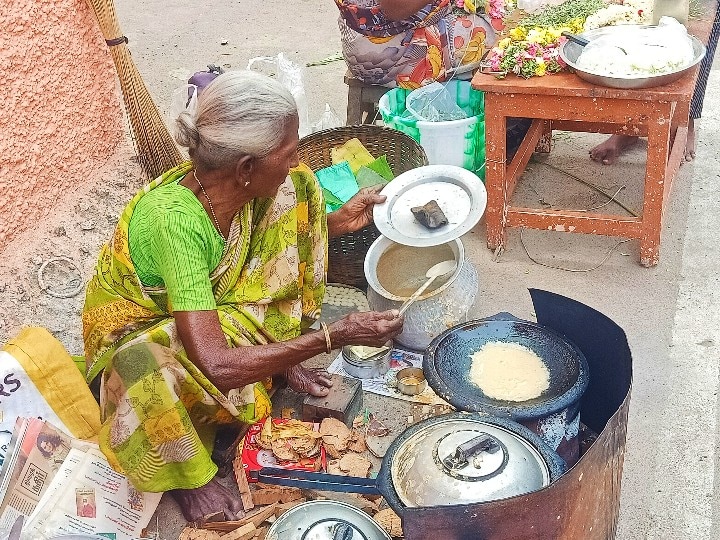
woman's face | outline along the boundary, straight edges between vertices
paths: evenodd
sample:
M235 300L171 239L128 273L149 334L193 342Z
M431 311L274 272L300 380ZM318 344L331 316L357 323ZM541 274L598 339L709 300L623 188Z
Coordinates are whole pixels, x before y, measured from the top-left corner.
M251 180L248 189L257 197L271 197L275 196L279 187L285 180L290 169L298 166L299 162L297 151L299 137L298 136L299 121L297 116L293 116L288 123L284 132L282 141L278 147L265 157L256 159Z

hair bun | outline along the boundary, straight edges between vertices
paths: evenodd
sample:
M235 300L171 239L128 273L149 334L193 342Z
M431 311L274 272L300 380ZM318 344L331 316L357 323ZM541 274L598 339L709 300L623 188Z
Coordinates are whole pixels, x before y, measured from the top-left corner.
M175 122L175 138L177 143L181 146L190 148L194 148L198 145L199 139L199 132L197 128L193 117L187 110L180 113Z

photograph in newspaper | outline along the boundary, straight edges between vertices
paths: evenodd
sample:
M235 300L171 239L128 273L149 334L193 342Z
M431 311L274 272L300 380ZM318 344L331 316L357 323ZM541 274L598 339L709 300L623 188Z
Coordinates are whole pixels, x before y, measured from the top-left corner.
M24 419L28 425L24 434L18 441L20 451L9 472L10 480L0 506L0 530L8 529L19 515L29 516L33 510L64 461L72 445L72 438L58 430L48 423L36 418Z

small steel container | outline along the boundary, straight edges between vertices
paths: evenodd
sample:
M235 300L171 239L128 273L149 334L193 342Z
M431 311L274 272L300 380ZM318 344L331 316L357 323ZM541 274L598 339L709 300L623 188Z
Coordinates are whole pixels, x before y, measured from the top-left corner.
M389 369L390 363L390 357L392 350L392 343L383 347L376 348L357 346L346 346L342 348L343 368L345 372L354 377L362 379L381 377L385 375Z
M397 385L398 391L406 395L416 395L422 393L427 387L427 383L422 368L409 367L399 370L396 375Z
M366 513L348 504L330 500L317 500L299 504L283 514L272 524L266 536L266 540L289 540L293 539L326 540L344 539L353 540L391 540L390 536Z

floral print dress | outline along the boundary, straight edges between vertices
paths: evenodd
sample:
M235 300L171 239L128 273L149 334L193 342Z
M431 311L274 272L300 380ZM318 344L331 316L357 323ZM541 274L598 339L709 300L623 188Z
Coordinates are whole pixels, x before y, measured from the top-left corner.
M392 21L386 18L380 9L379 0L334 0L340 10L339 24L345 60L354 77L371 84L412 89L437 81L443 81L455 76L471 72L480 62L486 49L494 45L495 33L488 17L476 11L476 1L433 0L410 18L400 21Z

